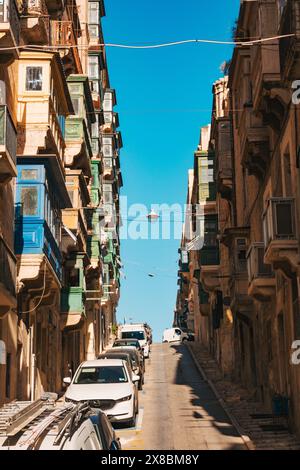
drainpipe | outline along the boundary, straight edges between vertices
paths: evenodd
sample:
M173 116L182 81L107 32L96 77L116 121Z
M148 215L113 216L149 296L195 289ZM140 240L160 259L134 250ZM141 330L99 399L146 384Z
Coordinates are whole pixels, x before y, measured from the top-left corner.
M33 324L30 328L30 360L31 358L30 365L30 400L33 402L35 400L35 396L36 368L36 355L33 351Z
M235 175L236 177L235 168L235 158L234 137L234 128L233 109L233 100L231 90L229 90L229 96L230 108L229 113L231 125L231 138L232 160L232 176L233 180L232 185L233 183L232 190L232 206L231 204L232 212L233 226L237 226L237 220L236 199L236 184Z

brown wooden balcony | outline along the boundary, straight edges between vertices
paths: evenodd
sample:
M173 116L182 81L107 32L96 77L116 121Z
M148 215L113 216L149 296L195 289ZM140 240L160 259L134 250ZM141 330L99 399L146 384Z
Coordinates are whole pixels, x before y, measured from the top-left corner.
M273 264L274 269L281 269L288 272L292 269L297 269L299 264L298 246L295 209L295 202L294 198L281 197L274 197L269 199L266 209L263 215L263 224L264 234L265 254L264 261L269 264Z
M281 75L283 80L298 80L300 75L300 65L299 61L300 57L300 0L287 0L285 7L282 13L280 29L280 35L285 35L294 34L294 36L281 39L279 47L280 53L280 61Z
M0 184L9 182L11 178L17 176L16 163L17 132L10 116L7 106L2 105L0 108L0 175Z
M255 111L260 111L263 105L262 102L264 98L263 90L270 90L273 88L280 87L280 82L281 78L280 69L279 46L279 40L274 40L252 46L251 51L251 73L252 93L253 107Z
M23 5L23 9L21 17L21 24L22 36L24 40L27 44L48 44L50 37L50 22L49 15L45 0L26 0Z
M0 4L0 39L1 55L3 54L8 55L6 54L12 55L17 58L18 54L18 49L10 49L6 50L3 48L12 48L19 45L20 35L20 20L18 11L17 6L14 0L3 0Z
M264 125L261 117L254 114L252 106L250 105L245 106L241 115L240 123L238 132L240 137L241 145L242 165L248 169L249 175L254 175L260 179L263 179L270 162L269 135L267 126Z
M16 283L17 269L16 258L15 256L2 237L0 235L0 267L1 265L0 274L0 318L7 313L12 307L16 307Z
M51 44L54 46L66 46L59 49L61 55L65 70L66 75L68 76L71 74L83 74L81 61L78 49L77 47L68 47L77 45L77 37L74 31L73 25L73 21L59 21L55 20L51 22Z
M218 129L217 143L216 154L216 170L217 190L223 198L227 199L231 199L232 185L232 149L231 126L230 120L227 118L219 118L217 123Z
M264 263L264 258L265 248L263 242L256 242L251 245L247 255L248 277L249 284L248 287L248 294L256 299L261 301L265 301L269 300L271 296L275 293L275 280L274 273L272 266Z

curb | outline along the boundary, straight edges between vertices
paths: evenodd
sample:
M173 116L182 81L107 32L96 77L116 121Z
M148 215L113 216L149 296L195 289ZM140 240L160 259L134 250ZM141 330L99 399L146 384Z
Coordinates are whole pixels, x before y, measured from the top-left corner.
M196 367L200 373L203 377L204 381L208 383L217 399L227 415L233 425L236 429L238 433L248 450L255 450L255 446L251 439L246 435L244 429L240 425L236 419L228 408L225 402L221 397L215 386L211 380L207 376L202 367L196 358L191 346L187 344L188 349L191 356Z

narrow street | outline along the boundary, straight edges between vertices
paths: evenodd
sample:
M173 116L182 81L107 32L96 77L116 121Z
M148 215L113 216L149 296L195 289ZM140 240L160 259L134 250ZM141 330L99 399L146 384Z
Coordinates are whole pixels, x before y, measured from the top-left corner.
M170 450L174 449L189 450L193 449L206 450L245 450L245 445L234 428L211 390L201 377L193 362L187 347L183 345L153 344L151 357L146 364L146 373L144 389L140 394L140 410L136 427L131 429L118 429L117 432L121 439L123 450Z

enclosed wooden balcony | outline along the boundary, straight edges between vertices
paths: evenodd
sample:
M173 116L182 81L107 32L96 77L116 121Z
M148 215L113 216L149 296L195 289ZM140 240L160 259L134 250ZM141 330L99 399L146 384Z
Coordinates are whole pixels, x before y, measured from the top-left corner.
M299 63L300 55L300 0L287 0L281 16L280 35L286 35L293 34L293 36L280 39L280 43L279 47L280 51L280 64L282 79L290 81L299 79L300 73L300 61Z
M281 197L273 197L268 200L267 206L263 216L264 239L265 251L264 261L269 264L273 264L274 269L281 269L288 272L291 269L298 269L299 261L297 233L296 223L295 202L294 198Z
M65 326L70 326L78 323L85 312L86 284L85 281L85 254L81 253L75 254L65 262L64 271L64 284L61 291L61 303L62 325Z
M199 288L198 286L199 292L199 302L200 312L202 316L208 316L210 312L209 294L205 291L201 283L199 283Z
M217 190L223 198L227 199L231 199L232 185L232 146L231 127L231 123L229 118L219 118L217 122L218 130L217 142L216 167L216 172Z
M16 307L16 288L17 264L16 258L12 251L8 246L2 236L0 236L0 267L1 265L0 274L0 320L11 308Z
M73 47L77 45L77 32L74 31L74 26L72 21L62 21L52 20L51 23L51 44L54 46L66 46L59 48L59 52L62 58L66 75L67 77L71 74L82 74L82 66L79 52L77 47Z
M249 175L255 175L258 179L263 179L270 162L269 134L267 126L264 125L261 117L257 116L253 111L252 105L244 107L239 124L239 130L238 130L241 142L242 165L248 169Z
M253 107L255 111L260 111L263 105L264 94L262 90L270 90L273 88L280 88L281 75L280 71L279 42L278 38L274 40L255 45L251 47L251 72L252 94Z
M264 256L265 250L263 242L256 242L251 245L247 255L248 277L248 294L256 299L261 301L265 301L269 300L271 296L275 293L275 281L274 272L271 265L264 263Z
M0 184L6 183L10 181L12 177L17 176L16 161L17 132L10 116L7 106L1 105L0 108L0 175Z
M13 48L19 45L20 35L20 30L21 30L19 14L15 0L3 0L0 4L0 40L1 54L8 55L13 55L14 57L18 57L18 49L9 49L5 50L5 48Z
M24 2L23 10L21 17L21 24L22 36L24 40L27 44L49 44L50 36L50 22L49 15L45 0L28 0Z

